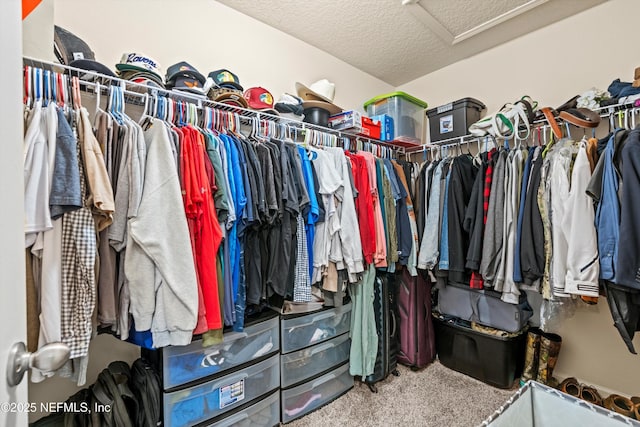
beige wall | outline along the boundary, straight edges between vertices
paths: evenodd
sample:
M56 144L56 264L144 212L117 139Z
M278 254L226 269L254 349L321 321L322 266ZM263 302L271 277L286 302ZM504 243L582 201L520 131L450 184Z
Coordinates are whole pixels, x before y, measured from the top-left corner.
M52 61L55 57L53 49L54 25L54 0L42 0L38 6L22 21L23 33L23 39L22 44L23 52L23 56L25 56Z
M431 108L463 97L474 97L484 102L492 113L505 103L514 101L523 95L530 95L543 106L558 106L571 97L594 86L605 90L613 79L620 77L624 82L633 80L634 70L640 63L631 41L635 36L640 7L640 2L633 0L612 0L569 18L492 49L449 66L404 85L400 89L428 102ZM640 358L629 353L614 327L605 299L601 298L597 308L582 307L573 318L567 319L558 331L562 336L564 341L556 372L559 378L574 376L582 381L593 384L605 391L614 390L628 395L640 393ZM637 335L634 341L636 348L640 352L640 339Z
M237 74L245 89L254 86L263 86L271 92L276 100L285 92L295 93L295 81L310 84L322 78L327 78L336 84L336 104L346 108L362 108L362 104L373 96L392 91L391 86L322 51L212 0L110 0L107 7L101 0L55 0L55 23L82 37L95 52L97 60L110 67L117 63L124 52L141 52L157 60L165 68L184 59L204 74L224 67Z

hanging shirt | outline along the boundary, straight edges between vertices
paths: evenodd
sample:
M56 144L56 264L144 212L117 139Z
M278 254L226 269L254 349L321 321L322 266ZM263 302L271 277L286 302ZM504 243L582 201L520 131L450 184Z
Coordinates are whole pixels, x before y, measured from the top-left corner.
M450 190L448 198L448 210L449 218L448 225L449 247L449 273L448 280L453 283L464 284L469 283L469 275L465 267L466 261L466 257L469 247L470 237L469 233L464 227L465 215L470 202L472 193L478 172L478 168L474 165L471 156L465 155L461 155L455 159L451 167Z
M523 282L521 266L521 254L522 232L522 228L524 217L526 196L533 154L534 154L535 148L531 147L528 151L524 167L520 188L520 196L518 213L517 218L516 240L514 252L514 259L513 278L514 282L519 283Z
M538 193L541 181L542 164L543 162L541 147L537 147L532 155L531 170L524 205L524 211L522 223L522 230L520 254L521 267L523 282L522 288L526 286L532 289L538 290L537 284L544 273L544 231L540 208L538 204Z
M619 190L619 179L616 173L613 161L615 146L615 133L609 140L600 161L603 162L602 185L602 189L599 203L597 207L595 219L598 235L598 249L600 260L600 278L606 280L617 283L616 268L618 261L620 234L619 223L620 225L620 203L617 195Z
M43 112L41 101L37 101L31 112L24 140L24 164L24 201L25 223L24 227L26 248L30 247L35 241L38 233L52 228L49 206L49 196L50 190L47 133L47 122Z
M384 223L382 215L381 201L379 197L376 169L376 160L372 153L366 152L359 152L358 155L364 158L368 174L370 190L373 205L374 223L376 246L375 244L374 262L377 267L386 267L387 265L386 259L387 255L386 250L386 237L384 227Z
M466 257L465 267L471 270L471 275L469 284L472 289L483 289L484 286L482 278L478 272L480 264L482 252L482 238L484 230L484 189L486 178L486 172L491 161L491 157L492 153L481 153L479 156L480 166L476 177L463 224L465 230L469 235L469 245Z
M449 197L449 189L452 166L451 164L445 178L444 195L444 202L442 214L442 223L440 237L440 250L439 248L440 259L438 265L439 270L449 270L449 230L448 225L449 217L448 213L449 205L448 201ZM451 163L455 163L455 158Z
M306 243L307 245L309 263L309 277L313 276L313 244L315 237L315 225L319 216L319 207L315 191L315 186L312 168L307 152L304 148L299 146L298 151L302 164L303 173L304 173L305 186L309 195L310 203L309 211L306 217L305 222Z
M347 152L346 155L350 159L353 171L354 182L358 192L358 196L356 199L356 209L359 226L360 238L362 245L364 260L367 265L373 263L373 259L376 248L376 239L372 196L370 188L369 177L366 162L364 158Z
M395 164L390 159L384 159L386 168L391 179L392 191L396 200L396 214L397 230L398 252L398 262L402 265L407 265L410 257L413 245L411 225L407 207L407 199L408 193L405 187L402 183ZM398 164L400 170L401 168Z
M504 216L505 184L505 170L507 154L505 151L499 151L496 155L498 156L493 170L489 203L487 213L487 221L485 227L482 257L480 268L480 272L484 280L484 287L492 287L501 263L502 257L502 251Z
M571 173L571 187L566 204L562 226L567 243L567 268L564 291L568 293L595 297L599 297L599 261L596 230L595 225L595 216L592 201L586 193L586 188L591 177L591 169L587 153L586 143L582 141L580 145Z
M364 270L364 250L361 238L361 217L357 214L358 210L351 182L352 173L350 169L351 161L342 148L330 147L324 150L330 154L336 168L341 185L335 193L338 203L336 207L338 214L338 223L331 227L334 232L332 239L332 253L330 253L330 260L336 263L339 269L346 269L348 273L348 279L350 283L358 282L358 277ZM367 179L367 172L362 175L362 170L359 178ZM371 210L368 219L372 218L373 214ZM371 239L368 247L373 248L375 244L371 247ZM355 173L352 180L356 182Z
M423 236L419 253L418 266L421 269L432 270L435 266L437 262L439 253L439 240L438 226L440 215L439 203L440 197L440 182L443 170L444 162L439 162L435 169L430 190L429 199L429 208L427 215Z
M87 178L93 207L94 218L96 219L97 231L100 232L112 223L115 206L112 187L107 171L103 154L95 135L93 134L88 112L85 108L81 108L76 113L78 119L78 133L82 149L84 163L86 167ZM144 164L146 160L146 148L145 144L139 144L137 147L139 151L136 155L136 159ZM144 171L143 167L139 166L131 169L141 174L136 177L140 182L144 177Z
M186 218L181 201L180 185L175 167L168 130L160 120L154 120L145 134L148 149L144 189L137 217L131 219L129 223L130 233L128 238L125 262L125 273L130 282L131 300L131 312L134 318L136 330L152 330L154 348L169 345L186 345L190 343L197 319L198 303L198 287Z
M62 251L61 255L62 267L61 312L61 341L70 348L70 359L79 359L79 367L77 372L79 385L84 385L86 378L87 360L89 345L93 331L92 324L92 319L96 298L95 263L97 250L95 225L91 211L87 206L64 214L62 220ZM72 138L76 145L77 157L80 158L80 147L72 129L60 110L58 116L58 134L67 138ZM88 193L86 187L86 176L83 162L78 162L81 193L84 201Z

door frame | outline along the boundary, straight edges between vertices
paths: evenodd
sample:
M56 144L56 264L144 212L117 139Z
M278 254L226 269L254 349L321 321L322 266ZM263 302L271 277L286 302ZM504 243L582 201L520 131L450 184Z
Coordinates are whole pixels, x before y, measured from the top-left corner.
M0 384L0 425L11 427L28 425L28 380L26 375L19 386L11 388L6 383L6 367L8 351L13 343L19 341L26 342L26 298L24 244L24 205L22 144L23 138L22 81L22 5L20 0L2 1L0 16L0 89L0 132L1 138L0 171L0 250L0 345Z

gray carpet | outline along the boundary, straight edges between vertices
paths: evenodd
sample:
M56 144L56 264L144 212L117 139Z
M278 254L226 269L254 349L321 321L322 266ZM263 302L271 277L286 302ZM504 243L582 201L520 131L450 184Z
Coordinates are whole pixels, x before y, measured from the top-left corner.
M390 376L382 382L378 383L378 394L371 393L367 385L356 381L353 389L332 403L287 425L293 427L325 427L330 426L353 427L371 426L470 427L477 426L490 415L514 393L516 389L510 390L498 389L445 367L437 361L422 370L416 372L399 365L400 377Z

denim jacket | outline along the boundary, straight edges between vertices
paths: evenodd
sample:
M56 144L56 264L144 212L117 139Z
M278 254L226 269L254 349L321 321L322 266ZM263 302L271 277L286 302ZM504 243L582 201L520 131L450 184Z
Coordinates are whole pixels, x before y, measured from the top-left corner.
M620 205L618 197L619 180L615 170L613 162L615 133L611 137L604 151L603 165L602 194L596 210L595 222L598 234L598 247L600 259L600 278L611 281L615 283L615 266L617 262L618 254L620 215Z

